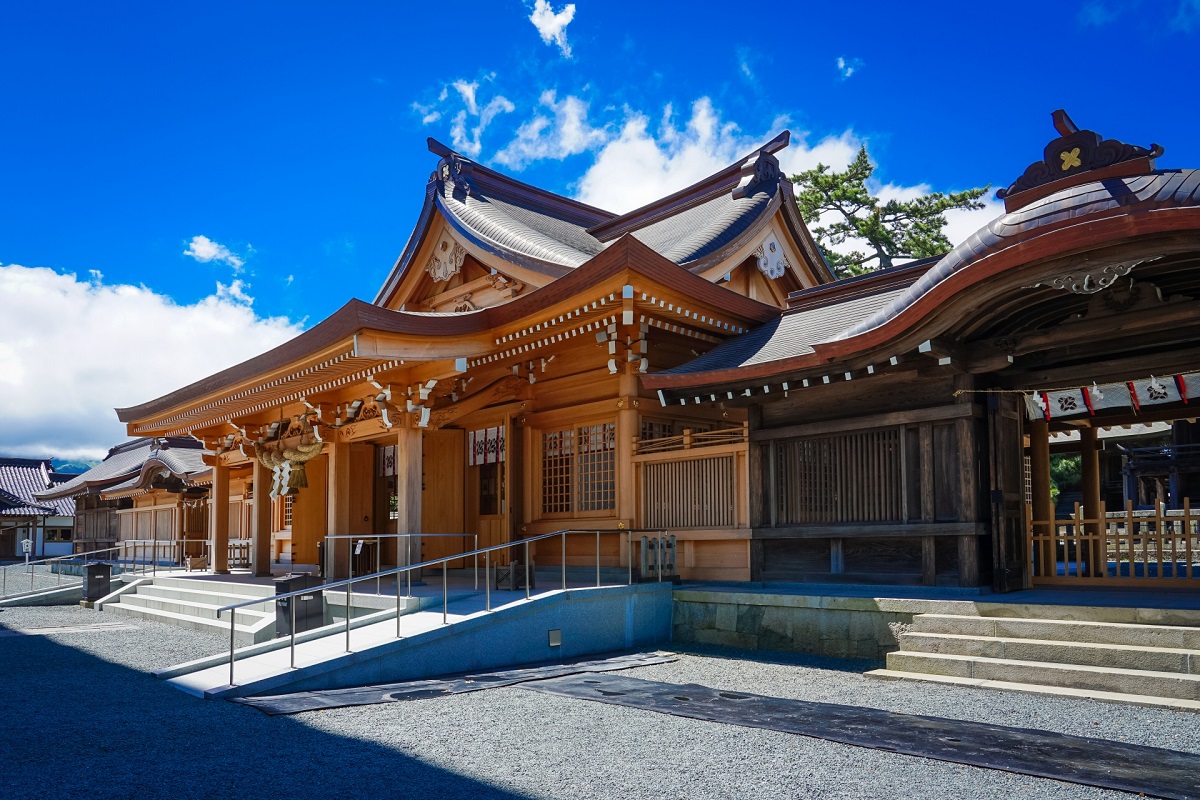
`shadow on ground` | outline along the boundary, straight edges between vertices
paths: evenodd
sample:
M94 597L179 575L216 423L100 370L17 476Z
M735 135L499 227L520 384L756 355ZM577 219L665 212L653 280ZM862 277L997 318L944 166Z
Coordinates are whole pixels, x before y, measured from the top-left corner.
M837 658L785 651L777 651L738 649L723 645L711 645L700 643L684 643L672 642L668 647L673 652L694 654L712 658L804 667L841 672L861 674L884 666L884 660L866 659Z
M0 765L0 796L8 800L151 798L233 800L276 798L289 800L391 797L420 793L430 797L508 800L524 797L434 766L377 744L322 731L287 717L268 717L251 708L230 703L205 701L183 694L148 675L40 635L5 636L0 643ZM79 637L101 637L107 633L84 633Z

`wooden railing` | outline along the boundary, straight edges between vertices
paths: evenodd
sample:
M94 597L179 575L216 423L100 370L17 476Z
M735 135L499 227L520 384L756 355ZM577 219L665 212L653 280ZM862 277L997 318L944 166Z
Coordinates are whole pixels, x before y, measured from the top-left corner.
M634 451L635 455L669 452L714 446L744 443L748 442L748 429L745 422L741 426L709 431L695 432L687 428L680 435L644 440L637 437L634 441Z
M747 502L747 470L748 436L744 427L699 433L686 432L682 435L636 442L633 460L639 494L639 517L637 527L647 529L733 528L743 526Z
M1099 517L1086 517L1083 508L1077 503L1073 516L1051 520L1034 520L1027 506L1027 525L1032 584L1115 585L1200 586L1200 513L1192 509L1186 499L1183 508L1176 510L1157 509L1146 511L1134 510L1132 502L1128 502L1124 512L1108 513L1102 502Z

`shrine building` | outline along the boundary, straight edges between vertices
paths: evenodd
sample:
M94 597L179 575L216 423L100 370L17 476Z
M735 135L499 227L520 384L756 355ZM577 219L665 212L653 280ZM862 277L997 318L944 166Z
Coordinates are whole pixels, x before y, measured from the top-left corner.
M835 280L797 213L792 187L774 155L789 142L786 132L747 157L689 188L620 216L520 183L429 140L436 162L416 228L372 303L352 300L324 321L271 351L154 400L117 411L132 437L197 437L211 453L210 528L214 569L227 570L232 538L247 537L254 573L268 575L273 561L311 565L324 561L335 576L347 573L349 545L326 536L432 533L477 535L480 548L564 528L599 530L605 564L629 567L631 531L667 532L676 537L677 569L683 578L746 580L752 575L748 408L724 403L663 406L639 378L680 364L778 318L791 295ZM415 551L396 538L379 538L374 563L383 566L462 553L474 539L426 536ZM588 541L571 540L566 563L592 564L595 552ZM559 564L556 544L532 555L538 565Z
M736 164L654 203L619 216L516 181L429 140L436 162L415 229L372 303L355 300L286 344L157 399L117 411L132 437L195 437L211 455L208 535L214 570L226 571L239 538L255 574L270 575L271 563L326 564L335 576L351 569L349 546L329 537L378 537L374 563L387 567L470 550L467 534L482 547L567 528L599 531L606 566L639 569L645 532L675 537L676 570L682 579L986 586L1002 591L1054 584L1200 586L1200 537L1194 510L1200 442L1192 428L1200 381L1200 170L1159 169L1163 148L1128 145L1076 127L1064 112L1055 112L1056 137L1002 196L1007 211L944 256L836 280L805 226L775 154L789 143L786 132ZM1082 457L1082 492L1069 514L1054 512L1050 493L1051 434ZM1169 441L1119 456L1102 431L1166 422ZM576 538L564 553L568 566L593 564L591 544ZM538 566L560 564L559 544L542 542L533 554ZM414 551L394 534L426 534Z

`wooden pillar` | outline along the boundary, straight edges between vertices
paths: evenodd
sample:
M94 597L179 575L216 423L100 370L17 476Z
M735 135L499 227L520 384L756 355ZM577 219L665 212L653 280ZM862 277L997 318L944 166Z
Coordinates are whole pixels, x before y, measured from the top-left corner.
M397 533L422 533L422 496L424 479L422 456L423 439L421 428L412 426L406 417L405 423L398 428L396 443ZM421 560L420 538L416 537L410 545L415 563ZM406 559L405 551L398 556L402 562ZM407 550L406 544L401 544L401 551Z
M329 444L326 449L328 459L327 468L327 522L326 535L343 535L351 533L350 460L351 460L350 443L338 442ZM326 539L324 555L328 578L343 578L348 576L348 561L349 539Z
M1101 502L1101 491L1099 453L1096 428L1088 426L1080 429L1081 473L1083 492L1084 518L1100 521L1086 525L1085 530L1092 538L1084 555L1087 557L1089 572L1093 577L1103 577L1107 571L1107 556L1104 538L1107 526L1103 518L1103 510Z
M616 499L616 515L619 520L628 520L630 527L638 527L637 491L635 469L633 461L634 449L634 442L639 436L639 417L637 409L631 407L632 398L624 397L624 404L617 411L615 424Z
M272 472L256 456L253 462L253 470L252 474L253 490L251 525L251 563L255 577L267 577L271 575L272 502L269 490L272 483Z
M1030 447L1031 511L1034 522L1033 533L1047 538L1035 540L1033 557L1037 576L1052 577L1056 574L1056 560L1054 538L1054 509L1052 505L1050 479L1049 427L1045 420L1034 420L1029 423ZM1037 522L1048 523L1041 526Z
M219 574L229 574L228 560L230 509L229 505L230 487L230 469L219 462L213 466L213 481L210 496L210 554L212 572Z
M936 584L936 546L935 537L931 536L926 536L921 538L922 550L922 584L928 586L932 586Z

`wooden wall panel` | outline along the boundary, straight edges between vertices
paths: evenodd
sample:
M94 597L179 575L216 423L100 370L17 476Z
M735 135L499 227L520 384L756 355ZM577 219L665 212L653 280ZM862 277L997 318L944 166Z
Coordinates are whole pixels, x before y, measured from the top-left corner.
M317 564L317 543L327 535L327 472L328 458L323 454L306 463L305 470L309 486L305 489L301 489L293 502L292 541L292 554L294 563L305 564Z

